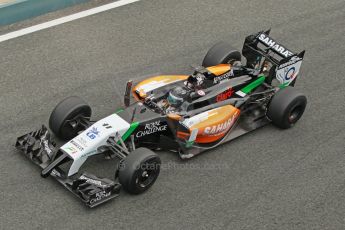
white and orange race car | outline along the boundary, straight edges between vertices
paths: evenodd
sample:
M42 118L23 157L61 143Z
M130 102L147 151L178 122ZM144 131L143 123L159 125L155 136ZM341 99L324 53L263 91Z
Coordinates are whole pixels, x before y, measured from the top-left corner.
M51 140L50 133L45 126L18 138L15 146L24 152L29 158L43 169L41 175L45 177L50 175L83 200L88 206L93 207L118 195L122 187L129 193L138 194L143 192L153 185L159 174L161 161L158 155L151 150L161 149L177 152L184 160L272 122L276 126L283 129L292 127L301 117L305 109L307 101L305 96L293 88L298 76L304 53L294 53L268 36L270 31L263 31L246 37L241 53L226 43L221 42L212 47L206 55L201 66L195 67L192 75L171 75L155 76L137 83L127 82L124 100L124 107L97 122L91 121L91 107L78 97L69 97L58 104L53 111L49 120L49 128L55 136L68 142L59 147ZM115 180L99 178L88 173L80 173L79 170L88 157L102 153L108 158L117 157L121 160L116 166ZM242 55L247 59L245 64L241 63Z

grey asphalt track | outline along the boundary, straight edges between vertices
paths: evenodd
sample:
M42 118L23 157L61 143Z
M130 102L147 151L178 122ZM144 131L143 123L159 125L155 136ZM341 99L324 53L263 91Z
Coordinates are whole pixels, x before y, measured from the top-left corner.
M345 44L345 2L341 0L324 1L316 0L291 1L283 0L252 1L218 0L210 1L144 0L143 1L5 42L0 43L0 93L1 129L0 182L0 229L299 229L345 229L345 82L344 78ZM182 161L173 153L162 152L161 157L165 165L155 185L145 194L134 197L123 192L119 198L92 210L87 208L54 180L40 178L38 169L15 150L13 146L16 137L47 122L51 110L60 100L69 95L79 95L91 104L96 119L113 112L119 106L124 84L128 79L160 73L190 73L189 64L199 64L208 48L220 40L226 40L240 49L245 35L272 27L272 36L293 50L307 50L297 88L308 96L309 103L304 116L294 128L283 131L271 126L265 127L188 161ZM98 173L104 176L113 173L112 162L106 161ZM102 157L97 157L86 166L95 171L103 162Z

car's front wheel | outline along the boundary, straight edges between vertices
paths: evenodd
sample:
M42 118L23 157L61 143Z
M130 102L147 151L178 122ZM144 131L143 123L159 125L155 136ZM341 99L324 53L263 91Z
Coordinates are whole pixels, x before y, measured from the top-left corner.
M127 192L133 194L138 194L142 193L151 187L155 182L159 174L161 161L158 155L150 150L146 148L138 148L129 154L121 163L119 169L118 175L120 183Z
M90 120L91 113L91 109L89 105L85 101L80 98L76 96L72 96L67 98L62 101L55 107L50 116L49 121L49 126L52 131L55 135L61 139L66 140L72 139L74 137L81 131L85 128L85 121Z

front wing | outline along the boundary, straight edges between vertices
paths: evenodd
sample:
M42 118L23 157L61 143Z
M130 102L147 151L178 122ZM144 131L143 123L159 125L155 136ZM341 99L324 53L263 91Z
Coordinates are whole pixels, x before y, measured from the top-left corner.
M66 153L64 153L56 148L56 144L51 141L50 134L47 128L43 125L41 129L29 133L17 138L15 146L18 150L22 151L31 161L43 168L42 175L46 173L55 179L85 203L88 207L94 207L109 200L118 196L121 189L121 184L106 178L98 178L97 176L87 173L83 173L79 176L73 177L67 177L67 173L59 165L71 160Z

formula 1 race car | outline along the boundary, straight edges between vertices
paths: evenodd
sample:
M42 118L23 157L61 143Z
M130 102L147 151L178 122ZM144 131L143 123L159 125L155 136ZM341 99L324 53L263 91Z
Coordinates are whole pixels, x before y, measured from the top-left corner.
M48 129L43 125L41 129L29 133L17 139L16 147L42 168L41 176L52 176L89 206L94 207L118 195L122 187L131 194L140 194L153 185L159 175L161 160L152 150L165 150L177 152L182 159L190 158L198 154L272 122L276 126L283 129L292 127L301 117L306 107L307 98L293 88L298 75L305 51L296 54L271 38L267 30L246 37L241 53L224 42L218 43L208 51L201 66L195 66L192 75L172 75L154 76L137 83L130 80L127 84L124 97L124 107L97 122L91 121L91 107L79 97L69 97L59 103L52 112L49 121L49 128L56 137L67 142L59 147L54 142ZM97 154L103 154L108 158L119 158L114 179L99 178L89 173L80 173L79 169L88 158ZM241 63L242 56L246 59L245 64Z

